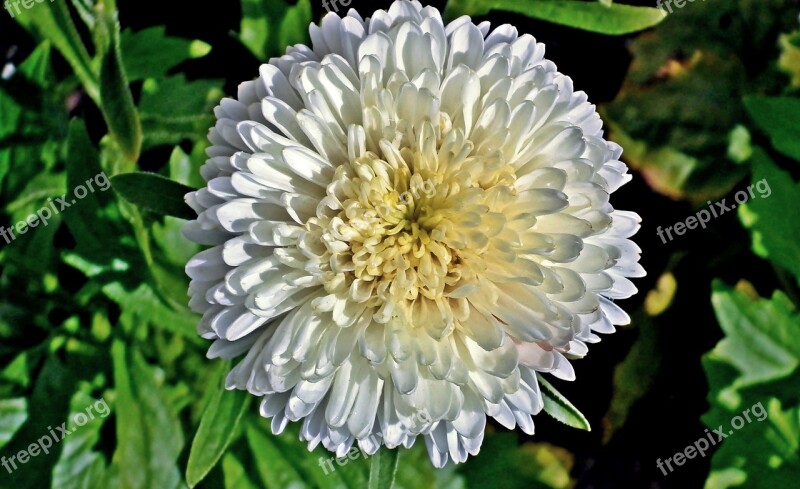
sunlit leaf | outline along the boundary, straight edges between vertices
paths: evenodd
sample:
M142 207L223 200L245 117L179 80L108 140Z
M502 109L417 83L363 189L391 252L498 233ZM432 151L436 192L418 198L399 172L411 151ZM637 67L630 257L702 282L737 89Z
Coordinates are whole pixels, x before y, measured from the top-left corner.
M196 486L218 462L237 433L239 423L252 397L249 393L237 390L227 391L219 381L208 387L214 391L211 399L202 416L199 427L192 443L186 474L186 478L190 487ZM222 370L227 373L231 365L224 362Z
M723 361L739 370L740 376L731 386L730 396L735 389L784 377L794 371L800 363L800 316L786 296L777 291L771 300L754 300L740 292L732 291L719 283L715 283L712 303L719 322L726 336L710 354L712 358Z
M8 442L28 418L28 406L26 398L15 398L13 399L4 399L0 400L0 449L8 443Z
M784 294L776 291L771 299L753 297L752 287L738 286L735 290L716 282L712 297L714 309L726 337L702 359L710 390L708 397L711 408L703 417L703 422L711 429L721 432L726 437L721 440L714 434L714 442L723 442L712 458L711 471L705 487L709 489L720 487L745 487L759 489L792 486L800 475L800 392L796 389L800 376L800 340L797 334L800 329L800 315Z
M666 17L666 13L660 9L649 7L640 7L618 4L564 0L530 0L523 2L512 0L451 0L447 6L446 13L451 19L461 15L483 15L492 10L498 10L518 13L534 18L567 26L608 35L622 35L642 30L656 25Z
M69 437L64 439L62 452L58 462L53 470L52 489L90 489L106 486L106 460L104 455L94 449L100 438L100 433L106 418L110 413L110 409L97 411L94 406L109 407L105 400L99 401L92 398L82 391L78 391L72 398L69 419L67 427L72 433ZM80 427L75 422L75 414L84 414L88 412L94 417Z
M544 411L557 420L574 428L590 431L590 424L583 414L547 381L542 376L538 376L538 381L541 388L541 392L544 403Z

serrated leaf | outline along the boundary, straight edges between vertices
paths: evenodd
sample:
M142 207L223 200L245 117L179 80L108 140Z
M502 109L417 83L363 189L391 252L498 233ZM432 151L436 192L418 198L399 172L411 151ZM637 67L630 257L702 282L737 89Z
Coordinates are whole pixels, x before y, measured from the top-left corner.
M781 170L767 155L761 148L755 148L752 162L752 185L754 197L737 209L741 221L751 232L753 249L756 254L789 271L800 281L800 228L797 224L796 215L785 210L800 208L800 183L794 182L790 174Z
M507 11L566 26L609 35L620 35L635 32L655 26L666 17L666 13L660 9L648 7L640 7L617 4L604 4L597 2L588 2L568 0L529 0L525 2L514 0L452 0L447 4L446 15L451 19L461 15L483 15L492 10Z
M117 175L111 178L113 189L129 202L143 209L160 214L186 219L195 219L196 213L185 203L184 196L194 189L154 173L137 172Z
M548 382L540 376L537 376L543 399L545 412L557 420L572 427L588 431L591 431L590 424L583 414L573 405Z
M750 96L744 98L744 105L749 115L764 132L769 136L774 147L782 153L800 162L800 99L792 97L778 97Z
M791 487L800 475L800 394L796 388L800 376L800 339L800 315L783 293L776 291L770 300L755 296L752 287L743 283L734 290L718 282L713 287L712 302L725 336L714 349L703 357L703 364L708 380L710 409L702 418L706 427L730 432L712 458L711 471L705 487L711 489L722 487L745 487L759 489ZM740 419L739 427L734 424L734 418Z
M710 353L711 357L723 361L740 371L740 376L731 386L732 390L785 377L796 369L800 363L800 317L789 299L778 290L771 300L753 300L742 293L734 291L719 282L713 284L712 302L717 319L726 335Z
M192 487L196 486L210 471L224 454L238 431L239 424L252 396L248 392L236 390L230 391L225 390L223 382L216 382L209 387L214 390L210 401L202 416L199 427L192 443L186 474L187 483ZM222 371L227 372L230 366L227 362L222 365ZM224 381L224 375L219 377Z

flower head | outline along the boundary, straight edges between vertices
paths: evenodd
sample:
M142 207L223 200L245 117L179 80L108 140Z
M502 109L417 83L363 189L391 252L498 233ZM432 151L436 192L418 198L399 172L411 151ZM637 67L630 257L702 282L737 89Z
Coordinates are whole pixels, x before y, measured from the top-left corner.
M228 386L263 396L261 411L279 434L289 421L302 421L301 437L313 447L320 443L342 457L354 443L370 455L381 446L409 446L422 435L434 465L463 461L480 449L487 415L506 427L533 433L532 415L543 409L536 375L546 372L567 380L575 377L567 357L581 357L599 336L630 320L613 301L637 292L627 277L643 276L638 247L628 239L639 228L637 214L612 209L608 196L629 179L618 145L602 140L602 123L594 107L544 55L544 46L507 24L490 31L488 23L474 24L466 16L444 25L439 12L418 2L398 1L366 20L353 10L343 19L331 13L310 28L313 49L299 44L261 67L259 79L241 84L237 99L224 99L217 108L208 160L201 171L208 185L187 197L199 217L184 228L190 240L213 247L196 255L187 266L192 307L203 314L199 334L214 341L208 356L230 358L246 354L228 375Z

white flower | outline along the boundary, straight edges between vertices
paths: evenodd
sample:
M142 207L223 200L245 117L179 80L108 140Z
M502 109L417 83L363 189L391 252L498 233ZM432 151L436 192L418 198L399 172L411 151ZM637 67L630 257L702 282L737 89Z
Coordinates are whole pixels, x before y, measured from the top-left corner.
M199 216L184 229L193 242L214 246L189 261L191 307L202 314L200 335L215 340L207 356L229 358L247 354L228 375L228 386L262 396L261 414L272 419L272 431L279 434L289 421L303 420L301 435L311 449L320 443L342 457L354 443L369 455L381 446L409 446L422 435L434 465L464 461L480 449L487 415L508 428L534 433L532 416L543 408L536 376L543 371L571 381L575 373L566 357L582 357L599 333L610 333L630 319L613 301L637 292L627 277L643 276L638 247L628 239L640 227L637 214L612 209L608 195L630 179L619 146L602 139L602 123L592 104L544 55L544 46L507 24L490 31L488 22L475 25L466 16L444 25L438 10L416 2L398 1L366 20L353 10L343 19L331 13L310 29L313 48L298 44L260 68L260 78L240 85L237 99L224 99L215 111L218 121L210 133L209 160L201 170L208 186L186 197Z

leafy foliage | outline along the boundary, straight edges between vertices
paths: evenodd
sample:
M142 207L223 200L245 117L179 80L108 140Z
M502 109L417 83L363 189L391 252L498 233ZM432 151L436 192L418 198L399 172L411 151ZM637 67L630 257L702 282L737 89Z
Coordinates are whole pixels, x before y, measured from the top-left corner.
M631 47L634 59L619 96L604 109L610 122L612 138L627 149L626 161L640 171L653 189L671 198L686 200L696 204L716 199L728 192L746 175L746 169L727 157L731 134L737 125L748 123L741 100L743 95L755 90L777 91L785 84L786 76L766 67L765 63L777 57L777 42L780 34L792 28L793 18L784 14L790 8L791 0L707 0L675 11L652 31L634 40Z
M800 475L800 399L796 388L800 362L800 342L797 334L800 329L800 314L783 293L776 292L770 300L753 297L744 283L735 290L716 283L712 299L717 316L726 336L703 360L710 387L709 400L712 408L702 419L709 428L729 427L734 416L742 416L744 410L749 409L757 416L755 406L763 408L764 414L746 424L723 441L722 446L712 459L712 471L705 487L728 487L741 486L751 488L781 487Z

